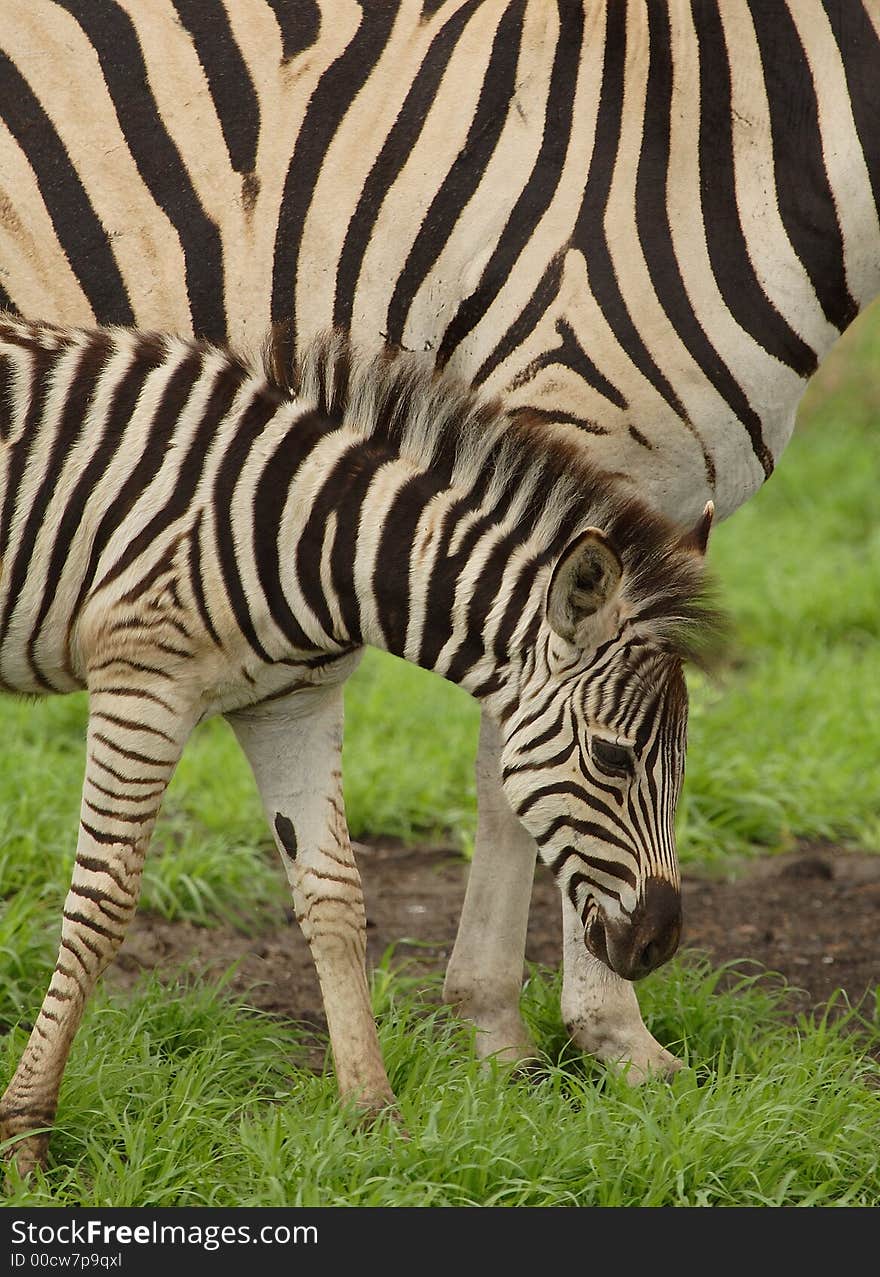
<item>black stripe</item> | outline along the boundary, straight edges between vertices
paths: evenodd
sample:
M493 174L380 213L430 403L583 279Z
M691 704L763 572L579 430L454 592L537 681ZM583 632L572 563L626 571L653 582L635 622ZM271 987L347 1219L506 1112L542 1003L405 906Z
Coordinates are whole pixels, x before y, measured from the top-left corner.
M103 761L92 752L89 756L89 762L110 775L119 782L120 786L128 788L135 786L141 787L146 786L151 787L150 792L140 796L135 795L125 796L120 788L119 796L126 801L140 802L151 796L161 777L141 778L133 777L129 778Z
M111 800L133 804L143 804L164 793L164 785L159 786L140 796L131 796L123 794L119 789L110 789L98 783L93 777L89 777L88 785ZM85 863L81 861L77 863Z
M616 407L626 409L628 405L623 393L601 372L586 353L571 325L567 320L561 318L556 321L556 332L562 340L559 345L541 353L513 380L513 388L517 388L533 380L540 370L550 366L561 366L567 368Z
M56 531L54 543L45 574L50 587L44 593L41 605L31 627L30 650L34 648L55 595L85 512L97 484L121 445L126 427L134 410L146 377L161 361L161 350L155 345L146 345L139 352L137 361L130 367L113 391L102 436L94 444L88 461L65 503ZM72 676L72 670L66 662L66 672Z
M215 628L207 606L201 571L201 530L204 511L199 511L189 536L188 572L191 591L199 614L208 633L217 647L222 647L221 641Z
M255 169L260 123L259 101L245 61L234 37L226 11L222 4L205 5L202 0L174 0L174 6L184 26L192 37L197 56L206 76L233 168L240 174L250 173Z
M515 548L528 539L531 531L528 519L519 519L515 527L497 541L488 554L473 585L465 624L467 639L456 652L444 676L454 683L460 683L476 660L485 653L485 631L488 614L497 601L501 591L505 569Z
M386 331L389 341L401 344L409 308L420 286L442 251L456 223L483 177L484 170L492 156L504 126L510 104L516 90L516 74L521 40L525 0L512 0L498 26L475 112L465 144L456 157L422 220L419 231L396 282L387 312Z
M594 823L585 826L580 819L566 822L588 829L604 828L603 838L608 842L628 850L632 851L632 829L623 818L621 811L613 809L587 788L588 784L604 791L605 787L593 777L584 775L582 782L552 782L542 785L521 804L516 813L521 817L541 798L553 793L568 794L576 798L592 813L609 823L600 826ZM623 807L619 789L615 796L619 810ZM619 840L614 835L615 829L622 836Z
M521 753L526 749L532 753L558 736L562 730L566 718L570 714L571 706L569 700L561 700L554 718L546 729L540 732L538 736L530 738L524 747L517 747ZM513 766L503 770L503 779L525 769L518 766ZM532 721L541 716L548 706L541 706L537 714L530 717ZM517 735L521 732L526 723L517 727Z
M109 240L65 148L54 127L27 83L11 60L0 50L0 115L30 165L59 243L95 315L103 322L129 325L134 322L134 315L125 284L110 247Z
M115 740L96 730L92 735L94 740L109 749L114 753L131 761L163 769L167 769L175 764L176 757L169 759L156 758L122 746ZM138 780L130 783L142 784L147 782ZM154 777L151 783L155 784L159 777Z
M435 495L448 486L450 475L447 469L436 470L415 475L402 486L387 512L377 551L371 584L385 647L394 655L403 656L410 616L409 599L411 569L413 565L413 548L417 525L425 509Z
M102 874L107 876L116 883L119 888L130 895L131 889L114 867L102 861L83 855L77 855L76 862L78 867L94 874ZM89 784L95 784L91 780ZM164 788L159 792L164 792Z
M564 254L560 252L551 261L530 298L521 309L514 323L510 325L473 375L473 384L478 387L484 383L518 346L522 344L533 331L558 295L564 264Z
M90 712L90 717L93 721L100 720L120 727L127 731L140 732L156 735L172 744L176 744L176 738L158 728L140 720L133 720L93 707Z
M370 486L379 468L389 457L384 450L371 447L368 440L361 448L359 457L348 454L350 464L347 469L344 486L340 484L343 506L337 500L337 520L330 558L331 583L347 638L358 644L362 642L360 604L355 586L354 571L358 537L363 506ZM382 553L382 542L400 500L399 495L393 502L384 523L383 535L378 548L376 564L386 563ZM328 511L334 503L329 481L321 494L326 497ZM316 535L315 546L320 555L320 542ZM375 514L368 514L368 518L376 518ZM410 544L402 540L401 547Z
M552 200L561 177L570 139L571 125L583 38L583 9L578 5L559 5L560 27L549 84L541 146L530 174L509 216L503 233L482 272L478 285L468 297L462 300L445 333L438 349L438 361L442 364L448 361L484 315L508 280L521 253L528 243Z
M794 23L785 5L751 4L752 15L762 60L769 104L779 212L794 249L808 273L827 320L842 332L859 311L846 283L843 240L825 166L816 99L812 75ZM876 78L874 84L874 130L877 126ZM875 78L880 68L874 67Z
M628 866L596 856L590 856L572 847L568 847L556 857L549 867L555 877L559 877L564 866L572 856L585 865L612 878L616 878L625 882L633 888L637 886L636 877ZM587 827L579 832L588 833L595 837L602 838L602 831L597 828L594 833ZM607 891L607 886L600 889ZM590 885L598 885L592 881Z
M773 470L773 459L764 439L760 415L753 409L744 391L718 353L697 319L686 291L673 244L667 201L673 78L673 55L668 11L655 6L648 6L650 56L643 138L636 183L636 226L655 293L666 315L701 370L746 428L754 452L767 475ZM710 486L714 486L715 467L710 461L707 475ZM650 446L636 430L633 437L646 446Z
M494 506L484 508L462 538L454 555L448 554L448 547L454 536L458 520L481 507L487 489L495 475L495 469L489 456L468 495L448 510L435 554L433 571L424 607L425 623L418 663L426 668L434 668L441 651L452 632L452 615L457 583L481 537L503 519L522 479L521 472L512 472L509 483L497 497ZM455 668L457 682L484 654L484 638L482 632L468 628L450 664Z
M79 438L95 387L111 349L109 337L104 334L95 334L79 355L76 372L67 382L63 407L48 454L42 458L42 479L33 497L27 517L16 538L15 550L8 577L8 586L0 630L0 644L4 639L28 574L34 549L45 520L45 516L68 456ZM37 667L33 656L34 636L32 632L28 646L28 659L35 679L47 688L51 686ZM43 582L44 591L51 593L55 584L51 579ZM58 363L54 370L58 375Z
M163 462L180 413L200 373L201 359L198 351L193 351L183 359L168 381L155 411L144 447L128 478L113 501L108 507L93 537L88 560L83 573L79 594L70 615L70 625L74 624L87 594L91 587L104 549L126 515L155 476ZM117 419L119 429L123 429L126 424L120 415Z
M527 404L518 407L518 411L526 414L537 422L542 422L574 425L587 433L600 436L607 436L610 432L609 428L601 425L592 419L586 418L569 410L550 408Z
M637 788L637 800L641 808L645 829L655 830L658 826L658 817L661 813L660 802L661 798L660 787L670 772L669 759L665 755L661 761L662 748L660 727L642 761L645 774L645 785ZM660 778L658 783L658 768Z
M549 796L558 795L571 797L602 814L607 815L615 825L620 826L619 817L601 803L591 804L585 786L586 778L574 777L570 780L551 781L538 785L520 803L517 808L517 815L522 819L538 802ZM609 841L615 841L604 827L593 824L584 825L579 819L566 815L559 818L565 825L572 824L586 832L603 831L601 836ZM629 845L623 842L616 842L621 848L630 850Z
M880 79L880 41L862 3L837 4L827 2L825 7L828 19L842 56L853 116L866 164L876 206L880 207L880 128L878 124L878 83Z
M241 550L237 548L234 529L235 521L231 507L237 481L256 442L278 410L279 402L275 393L260 393L251 401L237 425L234 437L226 443L223 459L217 470L212 494L214 515L215 547L227 597L239 629L254 652L264 661L271 662L271 656L260 641L255 629L250 608L239 570L238 558ZM201 450L196 450L195 457L200 458Z
M254 553L258 578L272 619L294 648L305 651L314 649L315 644L310 640L292 611L282 589L278 540L285 506L297 471L329 428L326 419L318 413L311 413L296 420L274 451L254 487L252 518L253 522Z
M121 939L124 932L116 932L99 924L78 911L72 911L65 908L62 912L65 920L75 925L83 927L100 935L113 942L117 942ZM104 957L105 953L101 951L100 956ZM55 1017L49 1016L50 1019Z
M49 384L50 371L59 357L58 353L34 349L31 356L29 398L28 408L20 435L10 448L2 510L0 514L0 561L4 560L10 543L11 530L20 486L32 452L43 411Z
M50 986L46 994L47 998L64 1003L69 1002L73 999L74 995L69 992L62 992ZM56 972L59 970L56 965Z
M91 887L87 887L80 883L72 882L70 888L71 893L92 902L110 922L122 922L131 911L131 903L119 902L107 893ZM102 841L112 836L99 833L83 823L83 828L93 837ZM119 838L113 841L120 842Z
M349 223L337 270L333 322L335 326L348 327L351 323L354 297L364 256L372 234L375 220L386 194L409 158L424 125L425 119L456 43L479 0L470 0L445 24L432 42L401 107L400 111L365 182L354 213Z
M171 496L132 539L95 587L102 590L119 577L164 531L189 510L200 477L207 449L246 375L239 365L231 362L224 365L217 376L183 458L178 461L175 483ZM187 354L173 375L157 408L146 446L131 477L103 521L98 535L103 538L116 530L131 505L144 492L150 481L166 461L166 451L180 425L180 419L190 395L205 373L204 351L196 348ZM85 589L91 581L87 579L82 585Z
M739 216L734 175L730 70L717 3L705 0L697 6L696 24L699 52L700 122L699 148L702 210L708 252L716 283L733 317L766 351L805 378L816 369L816 354L786 322L764 292L753 270ZM803 177L799 163L796 173L779 167L780 156L773 145L780 210L787 197L780 188L786 181L795 183L795 189L801 193ZM797 81L794 69L790 86L787 68L782 78L787 82L778 88L785 100ZM782 16L784 5L772 5L774 21ZM751 11L760 26L757 4ZM805 140L789 135L789 144Z
M194 333L219 341L225 337L227 328L222 245L217 227L204 211L176 146L165 127L150 88L145 62L133 23L121 7L109 0L65 0L64 7L75 17L95 49L115 111L133 161L155 201L169 219L179 237L185 261L185 278ZM108 315L98 312L99 321L105 322Z
M353 571L358 521L361 507L378 464L385 459L371 440L358 440L349 445L325 476L315 496L296 548L296 574L303 597L327 635L338 640L360 642L360 617L356 600L348 604L348 616L356 626L356 631L338 635L329 606L326 589L321 576L321 562L327 524L334 513L337 517L334 545L331 550L331 561L343 576L336 596L341 606L347 594L354 595ZM343 562L344 555L335 542L342 535L349 557L347 566ZM331 583L335 591L336 583L331 565Z
M620 849L631 856L636 855L631 842L625 842L615 838L603 826L566 815L562 815L555 818L547 828L537 835L533 835L539 846L545 846L561 828L583 836L596 839L601 842ZM577 854L586 860L590 859L579 852ZM621 866L621 872L630 873Z
M91 964L87 962L77 948L71 943L69 939L62 936L60 943L60 949L68 952L74 957L84 971L89 972L91 969Z
M579 749L576 741L570 738L555 754L543 756L534 756L530 762L511 765L503 769L503 780L507 780L513 776L518 775L543 773L563 765L571 760L574 755L579 755ZM528 747L530 751L535 750L535 743L530 741ZM565 716L565 707L563 707L560 719Z
M264 0L274 13L282 38L282 58L285 63L289 62L301 52L313 45L318 40L321 18L319 5L313 0Z
M539 703L525 716L518 721L515 730L516 734L520 735L523 731L543 717L548 708L547 704ZM556 694L563 698L567 693L563 688Z
M493 644L493 653L497 663L502 664L509 660L511 655L510 649L516 627L521 623L524 611L531 597L536 578L544 562L543 557L536 556L523 563L515 581L508 594L502 618L497 628Z
M676 392L654 361L634 324L619 286L608 244L605 226L608 199L619 147L624 91L626 56L626 4L607 5L607 23L602 81L593 150L582 204L573 236L573 243L582 253L591 291L617 341L643 375L683 422L688 420L687 413Z
M271 316L273 323L291 321L286 340L288 355L295 346L294 290L298 270L302 233L319 174L330 143L341 121L384 49L396 15L394 5L384 4L371 8L363 14L360 27L351 42L323 75L310 101L298 132L294 152L287 171L275 240Z

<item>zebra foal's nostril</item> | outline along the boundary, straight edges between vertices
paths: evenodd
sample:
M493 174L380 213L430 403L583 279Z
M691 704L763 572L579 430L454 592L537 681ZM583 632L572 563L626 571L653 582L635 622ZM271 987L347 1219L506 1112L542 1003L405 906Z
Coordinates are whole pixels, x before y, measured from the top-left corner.
M638 962L641 969L647 974L662 963L662 951L661 947L656 940L651 940L644 947L638 958Z

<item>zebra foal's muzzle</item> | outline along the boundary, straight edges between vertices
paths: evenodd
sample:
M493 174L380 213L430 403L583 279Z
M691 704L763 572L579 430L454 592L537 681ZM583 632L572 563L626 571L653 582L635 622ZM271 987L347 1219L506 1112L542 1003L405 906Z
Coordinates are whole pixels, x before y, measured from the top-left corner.
M608 920L598 916L586 928L585 942L589 951L622 978L632 981L642 978L671 958L677 950L681 935L682 919L680 891L664 880L651 879L646 884L643 896L631 917Z

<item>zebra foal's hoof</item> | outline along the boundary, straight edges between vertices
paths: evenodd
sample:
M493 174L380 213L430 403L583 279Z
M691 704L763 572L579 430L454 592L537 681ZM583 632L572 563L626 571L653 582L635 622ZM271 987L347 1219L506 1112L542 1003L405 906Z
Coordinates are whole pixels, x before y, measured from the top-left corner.
M403 1118L398 1107L396 1098L390 1090L386 1095L349 1097L350 1111L356 1124L363 1128L370 1129L385 1120L390 1124L399 1138L409 1140L410 1136L403 1123Z
M14 1186L14 1178L28 1179L34 1172L45 1168L49 1137L48 1133L26 1134L10 1130L5 1123L0 1123L0 1164L4 1169L4 1189L8 1194Z

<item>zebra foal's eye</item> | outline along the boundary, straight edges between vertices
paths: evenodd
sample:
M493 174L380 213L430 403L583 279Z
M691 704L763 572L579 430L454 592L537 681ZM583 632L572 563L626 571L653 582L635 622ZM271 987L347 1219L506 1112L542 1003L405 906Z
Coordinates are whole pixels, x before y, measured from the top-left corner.
M591 745L592 760L604 771L615 775L628 776L632 774L634 767L634 755L631 747L599 738L593 738Z

